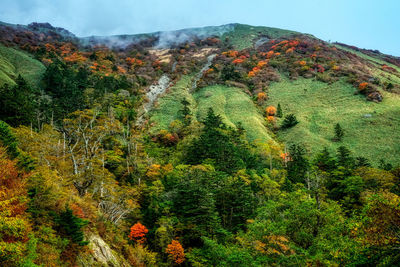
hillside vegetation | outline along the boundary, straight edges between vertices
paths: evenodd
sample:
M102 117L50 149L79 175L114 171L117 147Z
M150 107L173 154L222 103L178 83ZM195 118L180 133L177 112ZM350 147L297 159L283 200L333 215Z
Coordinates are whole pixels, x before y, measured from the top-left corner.
M0 266L20 267L57 266L162 266L398 266L400 238L400 59L371 50L324 42L310 35L272 28L235 24L147 34L78 38L66 30L43 23L33 23L27 26L0 24L0 79Z
M254 26L242 24L234 24L234 29L223 34L221 38L223 40L228 37L229 43L233 45L234 48L240 50L253 47L255 43L258 39L267 37L266 42L270 39L276 39L284 37L289 38L293 35L298 34L297 32L275 28L266 27L260 26Z
M202 88L192 95L189 91L192 85L192 81L190 76L185 76L172 87L169 89L169 93L159 99L158 104L152 113L150 120L154 125L152 131L156 132L163 129L168 130L171 123L180 119L179 112L184 106L180 103L184 98L191 103L192 112L196 121L201 121L205 118L207 111L211 108L222 117L223 121L229 126L235 128L240 122L247 132L247 136L250 141L256 141L266 142L271 139L269 131L266 127L266 122L258 108L254 104L248 95L238 88L219 85Z
M260 112L248 96L239 88L216 85L203 88L194 94L194 98L196 99L197 107L196 114L199 121L204 119L209 108L211 108L224 119L223 120L228 126L235 127L240 123L246 131L246 134L250 141L255 141L266 142L271 139L270 133L265 126L266 124L265 120Z
M45 66L41 62L36 60L30 55L24 52L11 48L0 45L0 85L7 83L11 85L15 85L15 79L20 75L24 77L31 86L37 86L42 76L45 71Z
M355 95L352 86L342 81L328 84L310 79L300 79L293 81L286 79L271 85L268 104L274 105L281 104L284 113L295 113L300 123L293 128L278 132L278 136L286 143L303 143L311 153L319 152L325 147L329 147L333 153L341 144L346 146L356 155L363 155L376 165L382 159L396 165L400 163L399 155L400 151L400 143L396 140L400 140L400 95L384 92L384 101L380 104L365 101L361 95ZM334 134L334 127L338 122L343 127L345 134L342 142L333 142Z

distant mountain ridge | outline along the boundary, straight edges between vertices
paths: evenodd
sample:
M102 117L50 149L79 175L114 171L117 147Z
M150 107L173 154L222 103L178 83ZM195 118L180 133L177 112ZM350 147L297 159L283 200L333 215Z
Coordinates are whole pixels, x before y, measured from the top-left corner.
M47 22L40 23L38 22L33 22L27 25L17 24L12 24L0 21L0 42L7 42L11 43L20 38L24 39L24 35L28 31L36 35L44 34L60 41L75 41L85 46L89 45L94 46L99 45L103 45L116 48L126 48L129 44L146 43L150 38L151 42L147 42L147 46L155 46L159 48L166 48L165 43L171 43L175 45L185 41L214 36L221 37L225 35L227 36L236 30L241 31L244 29L252 29L252 31L260 33L264 37L269 37L273 38L294 35L303 35L316 38L312 35L284 29L275 28L264 26L255 26L237 23L232 23L215 26L194 27L168 31L159 31L153 32L132 34L102 35L95 35L79 37L65 28L59 27L55 27ZM400 67L400 57L385 54L375 49L371 49L359 48L355 46L339 42L335 42L335 44L355 50L371 56L376 56L383 57L389 62ZM253 42L262 41L262 37ZM38 38L43 39L43 36ZM30 37L32 40L34 37Z

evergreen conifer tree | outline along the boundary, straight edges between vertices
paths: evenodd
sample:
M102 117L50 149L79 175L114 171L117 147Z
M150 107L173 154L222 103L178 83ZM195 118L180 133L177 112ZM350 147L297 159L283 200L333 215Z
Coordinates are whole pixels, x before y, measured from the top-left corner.
M277 112L276 116L280 118L284 115L283 114L282 109L280 104L279 102L277 108Z

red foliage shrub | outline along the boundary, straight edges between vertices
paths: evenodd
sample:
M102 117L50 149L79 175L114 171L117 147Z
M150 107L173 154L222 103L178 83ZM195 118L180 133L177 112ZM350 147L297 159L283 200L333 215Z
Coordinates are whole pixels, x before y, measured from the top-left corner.
M322 65L318 64L316 64L315 67L317 71L317 72L322 73L324 73L325 69Z
M367 88L368 84L367 82L362 82L361 84L360 82L358 89L361 91L363 91Z
M129 239L134 240L138 243L141 244L143 244L146 240L146 238L145 237L148 232L148 229L143 225L139 222L135 224L130 228L130 230Z

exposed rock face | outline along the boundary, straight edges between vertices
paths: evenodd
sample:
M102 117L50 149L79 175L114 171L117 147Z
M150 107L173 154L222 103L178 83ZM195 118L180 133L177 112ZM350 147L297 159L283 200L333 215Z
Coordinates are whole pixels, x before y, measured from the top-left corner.
M101 237L95 234L90 234L88 237L89 245L88 245L91 251L91 254L83 254L78 257L78 265L84 267L100 266L103 267L130 267L131 265L122 258L117 255Z
M204 72L208 70L211 66L213 61L217 54L212 54L207 57L207 61L200 71L197 74L194 79L192 86L192 91L194 91L197 87L197 85L202 76L203 76Z
M164 93L169 86L170 84L170 78L165 74L163 75L162 75L157 84L153 85L150 86L149 90L146 95L148 99L148 102L144 105L144 109L146 113L150 110L154 103L160 95Z
M169 77L165 74L163 74L160 78L157 83L150 86L146 95L148 102L144 103L143 105L143 109L140 115L137 120L136 124L138 125L142 125L145 119L144 118L147 113L151 110L155 102L158 98L158 97L164 93L171 84L171 81Z

